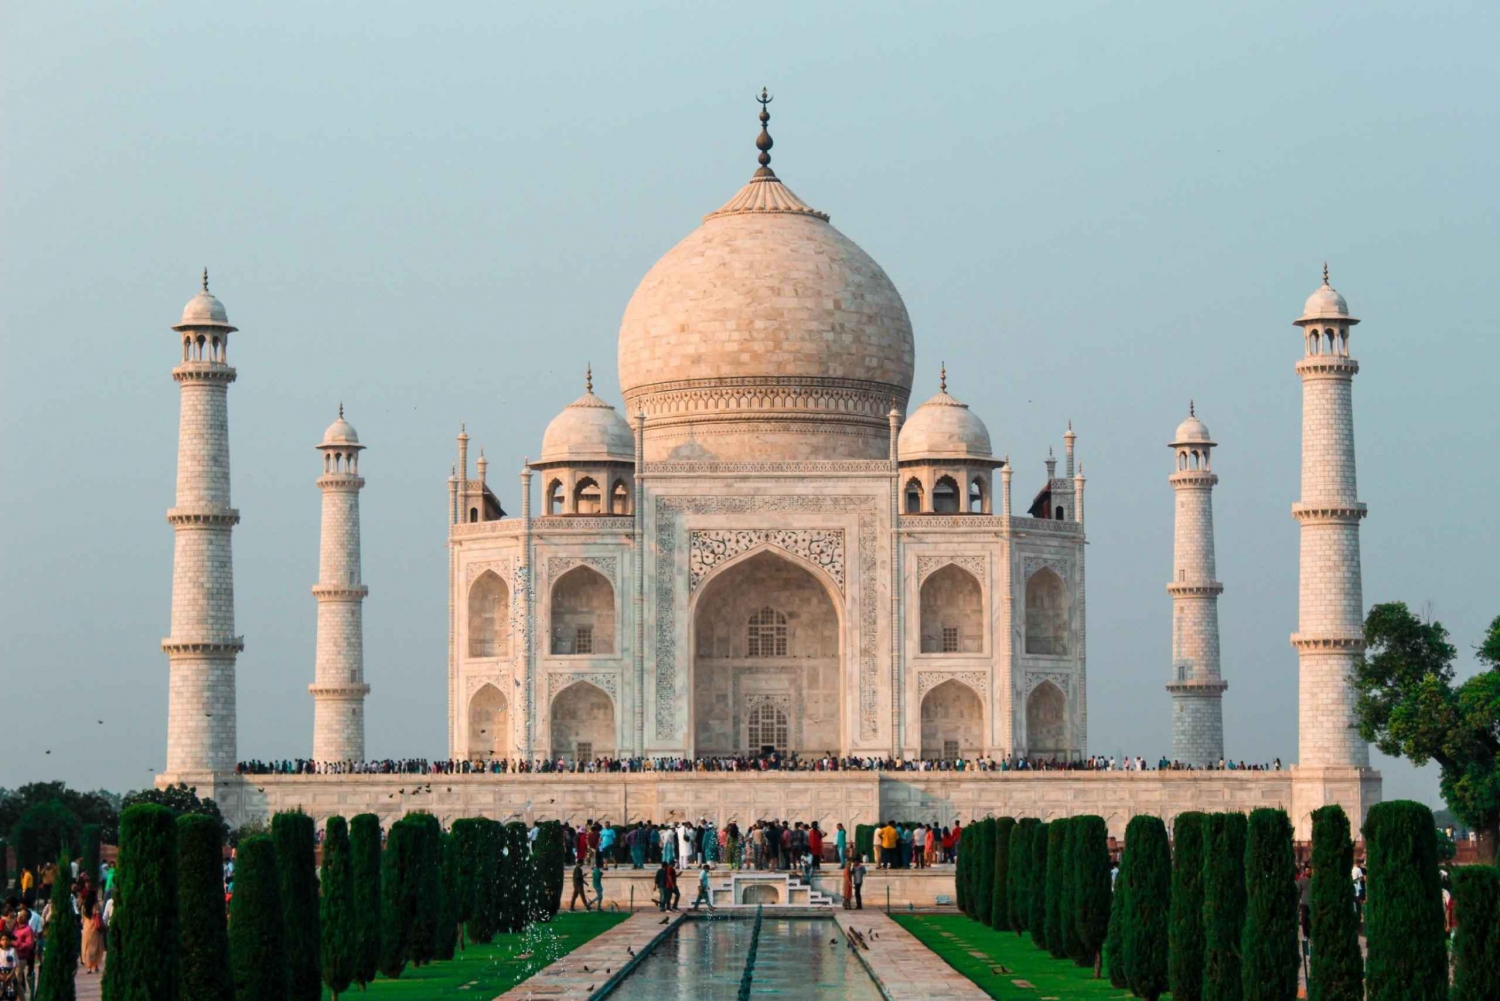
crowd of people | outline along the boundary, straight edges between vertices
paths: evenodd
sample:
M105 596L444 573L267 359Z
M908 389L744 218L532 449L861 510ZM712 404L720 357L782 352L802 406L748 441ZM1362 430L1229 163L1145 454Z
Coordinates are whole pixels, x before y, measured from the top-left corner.
M64 873L54 862L40 867L24 867L18 874L11 892L0 905L0 1000L15 1001L36 997L45 947L58 919L74 921L80 941L79 970L85 975L99 975L104 963L106 930L114 912L114 863L102 863L98 873L82 871L82 859L75 859ZM71 908L58 915L52 899L58 879L67 879Z
M421 758L326 762L303 759L240 762L235 770L241 775L395 774L450 775L454 774L759 772L772 771L818 772L833 771L929 772L1090 771L1198 771L1194 766L1162 756L1153 766L1143 757L1094 755L1075 759L1017 756L940 759L856 756L835 756L831 752L817 758L795 754L734 755L695 757L596 757L581 762L568 757L528 759L504 758L430 760ZM1267 765L1222 759L1205 770L1281 771L1279 757Z

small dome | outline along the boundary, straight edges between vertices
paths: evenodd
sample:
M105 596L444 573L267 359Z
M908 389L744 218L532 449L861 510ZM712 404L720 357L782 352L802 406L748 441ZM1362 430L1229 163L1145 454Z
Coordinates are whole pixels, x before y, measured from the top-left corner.
M544 433L540 458L540 463L616 461L633 462L635 458L634 438L630 426L614 408L595 395L590 387L583 396L573 402L549 423Z
M1214 445L1209 429L1201 420L1196 417L1194 404L1190 402L1189 416L1178 425L1171 445L1176 446L1196 444Z
M1349 315L1348 306L1344 297L1329 284L1327 266L1325 265L1323 282L1305 302L1303 315L1295 322L1300 323L1331 320L1342 320L1351 324L1360 322Z
M202 289L185 305L180 322L172 328L181 331L192 328L207 327L219 327L231 332L237 329L230 325L227 318L227 311L221 302L209 292L207 268L203 272Z
M344 419L342 404L340 405L338 418L327 428L320 444L324 446L345 445L358 445L359 439L355 428Z
M945 378L939 393L918 407L901 428L898 440L899 459L904 460L927 458L972 458L989 460L993 458L990 436L984 422L965 405L947 393Z

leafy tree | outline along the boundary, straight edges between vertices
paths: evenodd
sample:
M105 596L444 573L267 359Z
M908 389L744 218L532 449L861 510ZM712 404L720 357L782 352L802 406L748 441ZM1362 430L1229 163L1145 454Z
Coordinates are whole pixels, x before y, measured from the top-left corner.
M1048 829L1047 863L1045 877L1044 919L1047 948L1055 958L1064 958L1068 955L1063 916L1063 878L1066 861L1065 846L1068 828L1068 818L1058 818L1050 823Z
M398 979L411 959L418 879L417 834L415 825L404 818L392 825L387 836L381 867L381 947L380 972L389 979Z
M1133 992L1149 1001L1156 1001L1168 988L1168 930L1171 872L1170 853L1165 825L1159 817L1138 814L1127 826L1126 843L1130 858L1129 908L1123 928L1122 949L1127 979Z
M82 792L69 788L63 781L29 783L14 790L0 790L0 832L10 832L25 812L34 806L54 801L59 802L77 816L81 823L99 824L104 843L116 844L118 819L121 803L117 795L104 791ZM55 856L47 855L49 860Z
M407 820L413 825L415 840L416 880L415 893L416 911L414 915L412 939L412 961L415 966L427 965L436 957L439 950L438 934L442 915L442 830L438 819L429 813L417 813L408 816Z
M1205 871L1203 882L1204 906L1204 960L1203 1001L1242 1001L1241 957L1240 953L1246 901L1244 860L1248 821L1243 813L1218 813L1210 815L1205 825L1204 848Z
M375 814L356 815L350 823L350 849L353 886L354 932L355 945L351 973L352 981L363 989L365 985L374 980L379 967L381 948L381 905L382 897L381 874L381 849L382 833L379 819Z
M987 817L973 824L976 848L975 859L976 864L972 874L969 892L972 897L973 919L988 925L993 901L992 892L994 869L994 818Z
M1455 966L1452 1001L1493 1001L1500 996L1500 870L1492 866L1464 866L1453 872L1453 892L1455 901L1457 928L1454 946Z
M287 957L284 948L285 931L275 844L270 836L258 835L247 839L237 847L233 895L230 903L229 926L230 957L235 1001L264 1001L287 998L289 989Z
M1123 990L1129 987L1124 957L1124 928L1129 919L1129 851L1123 852L1119 864L1119 870L1115 878L1110 906L1109 924L1104 945L1104 959L1112 986Z
M1489 668L1456 685L1452 661L1456 653L1445 628L1437 621L1421 621L1401 602L1374 605L1365 621L1366 656L1355 671L1354 684L1359 692L1358 709L1361 736L1391 756L1404 756L1420 766L1431 759L1439 764L1441 794L1455 814L1478 833L1481 859L1493 861L1500 830L1500 616L1492 621L1476 655Z
M990 913L990 926L998 930L1009 930L1011 926L1008 900L1011 835L1016 823L1013 817L1002 817L995 822L993 830L993 865Z
M499 929L498 896L497 890L501 863L500 824L488 818L477 818L468 822L474 825L464 853L464 867L469 893L466 932L470 941L477 944L489 944Z
M1204 953L1204 933L1203 918L1204 838L1207 815L1199 812L1185 812L1175 817L1174 826L1169 935L1169 982L1173 1001L1202 1001Z
M969 896L968 875L972 853L973 839L969 831L974 827L972 822L968 827L963 828L958 840L958 852L955 864L955 902L960 912L972 918L973 914ZM858 827L856 833L856 844L858 841Z
M36 995L34 1001L76 1001L75 978L79 960L80 940L78 925L71 919L72 905L68 881L59 877L54 883L50 900L53 918L45 928L46 941ZM66 851L59 854L57 863L60 873L66 873L71 862Z
M544 891L540 900L535 902L533 920L543 922L551 921L559 911L564 885L564 854L561 824L557 821L546 821L538 825L537 835L532 845L536 867L540 875Z
M1102 953L1110 922L1111 908L1111 870L1106 821L1097 815L1086 815L1074 819L1075 914L1076 929L1081 953L1092 966L1096 980L1101 975Z
M1369 810L1363 830L1366 843L1369 886L1365 925L1368 948L1366 985L1368 1001L1442 1001L1447 997L1448 979L1443 906L1436 856L1435 829L1430 809L1420 803L1398 800L1376 804Z
M81 845L82 835L80 818L60 800L49 800L29 805L12 830L11 840L16 850L18 865L23 868L38 868L45 859L54 858L66 849L75 850ZM60 869L65 873L71 870L71 857L68 865Z
M6 839L0 837L0 895L3 895L10 885L9 860L9 845Z
M319 892L316 867L316 827L311 817L299 810L279 813L272 818L272 833L280 878L280 894L284 917L290 1001L319 1001L322 994L321 959L321 936L319 930Z
M358 928L353 871L348 825L342 816L329 817L326 825L321 868L321 898L319 915L321 972L322 981L335 1001L353 982L355 962L358 950Z
M154 788L136 791L126 795L121 802L121 811L138 803L150 803L167 807L176 817L188 814L201 814L210 816L219 821L227 837L228 827L216 802L211 799L200 799L196 793L196 787L190 787L182 782L164 789Z
M1035 829L1032 838L1032 857L1030 879L1028 924L1034 944L1040 948L1048 948L1047 925L1047 885L1049 845L1051 840L1050 824L1040 822Z
M460 910L462 895L460 844L456 836L450 832L441 837L442 862L441 867L442 889L442 902L437 933L437 959L442 961L453 960L458 945L460 922Z
M94 823L85 823L81 829L81 855L80 873L86 873L97 884L101 877L101 825Z
M1261 808L1249 814L1245 855L1246 917L1242 934L1242 995L1245 1001L1289 1001L1297 997L1299 965L1298 900L1291 824L1284 810Z
M1092 955L1085 957L1081 938L1078 933L1078 876L1077 863L1079 852L1078 843L1079 817L1068 818L1063 843L1063 849L1060 922L1065 954L1081 966L1092 965Z
M503 885L505 889L504 930L514 933L523 929L527 924L531 907L530 901L536 895L536 882L530 855L527 825L519 821L513 821L505 825L506 853Z
M211 817L200 814L187 814L176 818L178 854L177 901L179 923L178 996L183 1001L232 1001L234 988L230 967L223 875L223 827Z
M1007 869L1007 892L1010 927L1019 934L1027 930L1029 914L1029 899L1032 856L1032 839L1039 822L1036 818L1022 818L1011 830Z
M1353 849L1348 818L1340 806L1334 804L1315 810L1312 815L1312 868L1310 898L1310 938L1317 946L1311 950L1308 991L1311 1001L1364 1001L1363 960L1360 949L1358 915L1351 903L1350 875L1353 865Z
M104 1001L175 1001L178 995L178 851L176 821L170 809L153 804L138 804L127 807L120 818L114 916L108 931L110 961L106 966L101 987Z

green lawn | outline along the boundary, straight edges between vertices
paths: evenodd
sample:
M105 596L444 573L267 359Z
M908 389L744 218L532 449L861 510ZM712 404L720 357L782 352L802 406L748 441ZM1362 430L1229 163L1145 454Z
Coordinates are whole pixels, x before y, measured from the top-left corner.
M1055 959L1048 953L1035 947L1029 936L1018 936L1013 932L998 932L962 915L935 915L893 914L892 918L992 997L1005 1000L1052 998L1065 999L1115 999L1132 997L1129 991L1112 988L1107 976L1094 980L1091 969L1080 968L1070 961ZM1017 980L1028 982L1032 987L1015 986ZM1010 972L1000 972L1001 965Z
M488 946L471 946L450 961L433 963L420 968L408 967L398 980L376 979L362 994L356 985L343 995L341 1001L427 1001L431 999L457 997L486 1001L499 995L592 938L627 919L628 912L574 913L563 911L551 922L517 934L499 936ZM324 999L331 998L325 988Z

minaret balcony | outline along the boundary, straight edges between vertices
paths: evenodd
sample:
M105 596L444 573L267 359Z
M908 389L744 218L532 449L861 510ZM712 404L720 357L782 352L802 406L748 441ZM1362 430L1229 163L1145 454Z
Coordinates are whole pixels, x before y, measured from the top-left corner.
M355 490L362 489L365 484L364 478L356 474L344 472L322 474L315 483L319 488L328 489L336 489Z
M1292 517L1301 524L1331 523L1343 523L1356 524L1367 515L1367 506L1361 502L1316 501L1312 502L1298 502L1292 506Z
M1204 489L1211 488L1219 482L1217 475L1212 471L1204 469L1192 470L1177 471L1169 476L1169 482L1175 487L1197 488Z
M173 369L172 374L174 381L181 383L219 383L226 384L234 382L237 377L236 369L224 363L203 361L192 361L182 363Z
M161 640L161 648L169 655L235 655L244 650L244 637L232 637L225 639L187 639L168 637Z
M1215 581L1204 581L1202 582L1171 582L1166 587L1167 593L1173 597L1217 598L1223 591L1222 583Z
M187 527L228 528L238 524L240 520L240 514L237 509L217 506L205 506L201 507L175 507L167 511L166 520L174 527Z
M368 587L363 585L350 586L344 585L331 585L317 584L310 589L312 593L319 601L362 600L368 595Z
M1314 377L1348 379L1359 372L1359 363L1351 357L1333 354L1307 355L1297 363L1295 369L1298 374L1307 377Z
M344 697L365 697L371 692L371 685L363 683L322 685L314 683L308 686L308 691L315 696Z
M1204 697L1218 697L1229 687L1227 682L1222 680L1208 680L1194 681L1187 680L1169 683L1166 687L1171 694Z

